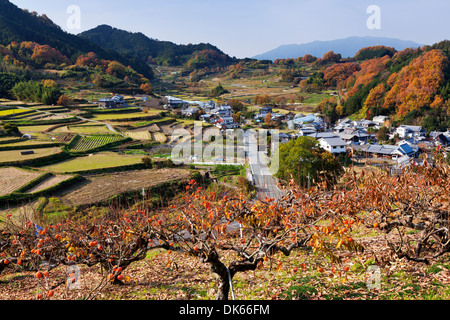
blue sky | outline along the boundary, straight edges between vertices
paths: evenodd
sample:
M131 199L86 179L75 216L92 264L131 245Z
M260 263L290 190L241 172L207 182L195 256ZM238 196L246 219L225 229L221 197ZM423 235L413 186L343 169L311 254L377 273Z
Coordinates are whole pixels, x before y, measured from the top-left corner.
M9 0L17 6L46 15L65 30L75 34L95 27L100 24L107 24L117 28L135 32L140 32L152 38L186 44L191 43L209 42L228 54L239 58L250 57L270 50L284 44L298 44L318 40L331 40L353 36L369 36L390 37L415 41L421 44L432 44L445 39L450 39L450 1L446 0L268 0L122 0L97 1L88 0ZM365 24L370 15L366 12L368 5L377 5L381 11L381 29L369 29ZM67 12L67 8L72 5L76 5L81 9L80 29L67 29L67 21L70 16Z

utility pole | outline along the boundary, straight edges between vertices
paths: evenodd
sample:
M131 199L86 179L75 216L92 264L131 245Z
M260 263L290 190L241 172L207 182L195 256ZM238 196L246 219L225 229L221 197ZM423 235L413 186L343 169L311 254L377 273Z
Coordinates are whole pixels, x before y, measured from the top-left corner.
M142 191L143 200L142 203L142 211L146 210L145 209L145 198L146 192L145 194L145 189L143 186Z
M309 172L307 176L308 182L308 191L310 188L310 174Z

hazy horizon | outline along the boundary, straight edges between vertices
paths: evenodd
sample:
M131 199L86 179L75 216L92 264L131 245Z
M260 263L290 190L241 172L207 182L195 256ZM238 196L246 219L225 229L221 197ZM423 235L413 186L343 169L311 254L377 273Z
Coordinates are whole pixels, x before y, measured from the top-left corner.
M230 0L226 1L198 0L152 0L148 1L136 0L127 2L112 0L107 2L80 0L76 1L62 0L10 0L18 7L45 14L65 31L75 34L106 24L116 28L134 32L140 32L151 38L182 44L203 42L212 44L231 56L239 58L251 57L271 50L283 45L308 43L314 41L326 41L358 36L384 37L417 42L424 45L435 43L449 38L450 23L447 18L450 7L450 3L443 0L401 0L394 3L384 0L375 1L337 0L277 0ZM68 29L67 22L71 15L66 9L73 5L77 5L81 12L79 29ZM375 4L380 10L380 22L379 29L368 29L367 21L373 13L367 13L367 8Z

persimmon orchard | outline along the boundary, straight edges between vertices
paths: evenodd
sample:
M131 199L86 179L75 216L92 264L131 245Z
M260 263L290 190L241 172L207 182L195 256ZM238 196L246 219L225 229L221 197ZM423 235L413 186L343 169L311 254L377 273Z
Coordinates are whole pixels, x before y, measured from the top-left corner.
M239 193L223 195L208 191L195 180L188 181L184 193L167 207L154 210L128 210L110 209L106 214L61 222L37 230L34 223L25 219L21 221L9 217L0 238L0 272L32 272L42 291L36 298L49 299L57 295L56 288L67 283L67 279L53 279L52 270L59 266L83 265L87 267L101 265L102 279L95 292L91 292L87 298L95 298L99 290L108 285L120 285L130 280L133 275L128 273L128 267L139 260L148 259L147 253L151 250L165 250L176 263L178 257L187 255L209 265L210 269L217 277L216 299L228 299L233 277L240 272L256 271L266 264L279 268L294 250L303 250L307 254L328 256L329 263L315 266L318 272L329 270L338 276L348 271L348 265L343 264L343 257L363 252L364 248L352 232L355 227L364 226L388 233L395 231L400 235L397 242L386 242L393 253L410 260L427 262L449 251L449 166L439 161L430 166L426 161L423 166L416 165L396 175L385 172L377 174L357 173L351 169L346 172L341 183L330 189L320 185L308 190L295 188L291 183L286 185L286 196L280 200L268 199L264 201L252 202ZM300 272L307 267L303 262L300 267L291 272ZM412 229L421 231L412 235L407 231Z
M449 166L439 159L431 165L425 159L422 165L412 165L410 169L396 175L391 175L385 172L375 176L374 174L357 176L352 182L365 197L361 197L360 208L366 212L365 219L368 225L379 229L385 233L395 232L398 236L396 244L386 240L392 252L400 258L427 263L450 251L450 208L449 204L450 194L449 188L450 184L450 175ZM437 159L442 158L438 155L443 149L437 148Z

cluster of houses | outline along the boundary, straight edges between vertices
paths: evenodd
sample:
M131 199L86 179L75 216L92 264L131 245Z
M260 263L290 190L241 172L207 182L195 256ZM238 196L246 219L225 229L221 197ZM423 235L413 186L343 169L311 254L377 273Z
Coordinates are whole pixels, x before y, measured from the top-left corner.
M378 144L377 137L369 128L379 129L383 126L387 124L390 119L386 116L381 116L375 117L371 120L365 120L355 121L348 119L341 119L332 128L327 128L319 114L312 114L304 116L299 114L288 122L289 129L297 128L297 133L292 135L284 133L279 134L280 142L284 142L302 136L309 136L317 139L321 147L337 156L340 154L348 154L359 155L372 158L384 158L394 160L398 163L405 163L419 155L421 151L420 145L430 149L439 145L443 147L446 152L450 152L450 131L442 132L431 132L427 138L427 133L421 126L401 125L392 130L389 135L390 139L397 139L396 145L386 144Z
M379 144L376 135L368 128L379 129L384 126L389 127L389 116L377 116L370 120L365 119L357 121L351 120L347 118L341 119L332 127L328 127L319 114L295 114L291 112L284 114L274 112L272 107L266 106L261 108L254 117L255 123L262 123L266 121L268 115L270 114L270 120L277 122L286 121L288 129L298 131L294 134L280 133L279 138L280 142L286 142L301 136L309 136L318 140L320 146L337 156L343 154L363 155L367 157L385 158L394 160L398 162L405 161L418 156L421 151L419 144L428 148L439 146L443 147L446 152L450 152L450 131L442 132L432 132L426 137L427 133L421 126L401 125L392 130L389 134L389 138L397 140L396 144ZM203 122L212 124L222 130L239 128L239 124L234 121L232 107L228 105L220 105L213 101L188 101L167 95L164 108L179 111L184 117L191 117L197 115ZM129 106L122 96L118 95L108 99L102 99L98 101L99 107L109 109Z
M273 108L269 106L264 106L266 107L262 107L259 111L259 113L254 116L254 119L256 123L261 123L265 121L266 117L270 114L270 120L275 122L279 122L283 120L292 120L295 115L294 113L290 112L287 114L275 113L273 112Z
M206 102L198 101L188 101L166 95L167 104L163 107L166 109L177 110L185 117L192 117L198 114L200 119L204 122L212 124L221 129L234 129L239 127L239 124L235 122L232 116L233 112L232 107L228 105L219 105L215 102L211 100Z

